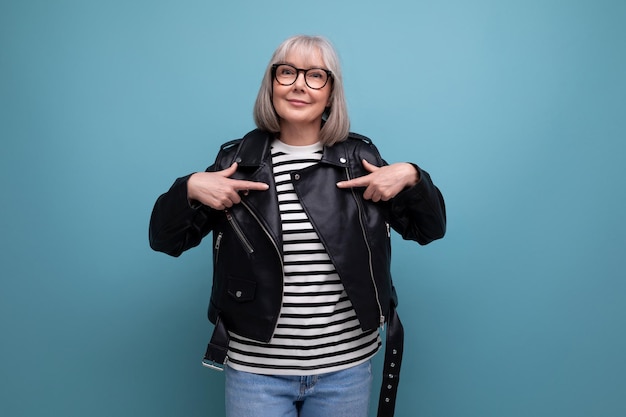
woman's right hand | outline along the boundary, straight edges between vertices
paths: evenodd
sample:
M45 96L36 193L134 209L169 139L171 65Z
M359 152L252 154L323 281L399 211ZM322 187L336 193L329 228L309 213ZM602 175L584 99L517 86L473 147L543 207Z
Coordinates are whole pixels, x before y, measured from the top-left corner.
M190 200L195 200L216 210L223 210L241 202L240 191L246 194L251 190L260 191L266 190L270 187L266 183L233 179L229 178L237 171L237 163L233 163L230 167L220 171L212 172L199 172L191 175L187 184L187 195Z

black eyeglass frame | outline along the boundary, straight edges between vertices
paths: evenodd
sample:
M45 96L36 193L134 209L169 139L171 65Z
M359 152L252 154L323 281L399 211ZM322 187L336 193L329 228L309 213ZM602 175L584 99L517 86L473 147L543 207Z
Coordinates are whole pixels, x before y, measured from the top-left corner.
M332 71L322 68L310 68L306 69L298 68L290 64L286 64L282 63L281 64L277 63L272 65L271 70L272 78L277 81L280 85L287 86L293 85L297 80L301 71L304 75L305 84L310 88L316 90L322 89L327 85L329 80L334 80ZM309 85L306 76L309 70L319 70L323 71L327 74L327 78L325 83L320 87L313 87ZM283 65L290 67L296 70L296 76L293 82L286 84L283 83L278 80L276 72L277 68Z

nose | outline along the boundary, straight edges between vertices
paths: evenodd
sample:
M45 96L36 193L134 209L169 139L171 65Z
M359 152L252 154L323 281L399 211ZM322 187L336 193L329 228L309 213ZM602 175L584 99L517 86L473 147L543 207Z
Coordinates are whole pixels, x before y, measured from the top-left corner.
M297 87L303 88L306 86L305 73L305 71L303 70L297 70L297 75L296 79L294 83L294 86L299 86Z

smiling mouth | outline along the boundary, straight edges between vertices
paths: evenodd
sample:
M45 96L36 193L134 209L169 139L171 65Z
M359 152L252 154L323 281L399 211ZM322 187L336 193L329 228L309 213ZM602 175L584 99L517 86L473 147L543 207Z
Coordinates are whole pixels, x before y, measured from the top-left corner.
M299 100L286 100L290 103L296 105L304 105L308 104L307 102Z

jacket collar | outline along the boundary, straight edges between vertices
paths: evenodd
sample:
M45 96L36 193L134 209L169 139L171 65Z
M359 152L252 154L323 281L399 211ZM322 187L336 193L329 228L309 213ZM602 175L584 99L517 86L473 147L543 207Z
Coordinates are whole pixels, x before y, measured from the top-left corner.
M234 161L238 163L239 166L250 167L258 167L270 152L271 138L271 133L259 129L255 129L244 136L235 156Z
M271 133L259 129L255 129L244 136L235 156L235 160L241 167L259 167L270 154L270 148L273 137ZM345 145L342 141L330 147L324 145L323 154L320 162L332 165L341 166L346 166L349 161Z

